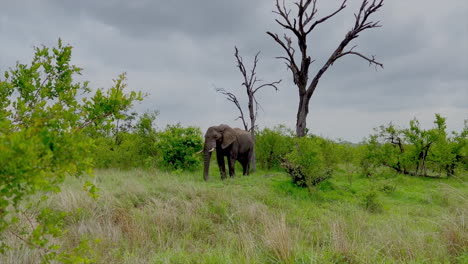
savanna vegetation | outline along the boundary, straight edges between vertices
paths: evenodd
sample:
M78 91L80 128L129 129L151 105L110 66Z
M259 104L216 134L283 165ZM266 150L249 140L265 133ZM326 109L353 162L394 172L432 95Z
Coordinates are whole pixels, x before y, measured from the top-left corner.
M448 131L445 116L436 113L432 128L423 128L415 117L406 127L391 123L380 127L358 144L318 137L306 130L308 103L322 74L339 58L349 54L358 55L372 64L382 66L379 62L345 47L363 31L380 25L367 19L382 6L383 1L363 1L354 27L316 76L308 84L308 68L312 62L307 55L306 37L315 27L345 8L346 1L332 14L313 22L316 1L298 1L298 24L277 0L278 24L295 33L303 60L301 68L295 63L291 38L279 39L276 34L269 33L288 55L283 58L292 72L301 99L295 131L281 125L270 128L254 127L257 116L255 91L266 86L275 87L279 82L256 84L255 71L257 56L249 74L236 50L236 59L244 80L249 102L250 128L242 117L244 126L255 138L256 172L250 175L220 180L218 166L212 166L208 183L202 179L203 137L201 128L172 124L162 128L157 126L159 113L155 110L140 114L133 112L132 105L144 99L144 94L126 90L126 74L120 74L109 89L95 89L87 82L76 82L82 70L71 63L72 47L59 41L56 47L37 47L31 63L19 63L3 73L0 82L0 263L468 263L468 120L461 131ZM235 102L229 91L219 90Z
M391 124L380 126L365 140L357 144L326 139L310 134L298 139L292 130L284 126L260 129L256 133L256 155L258 168L254 174L221 181L217 166L212 166L210 182L202 180L202 156L196 153L203 148L202 130L175 124L156 130L158 112L132 113L128 105L141 97L136 93L124 94L123 75L107 93L98 91L91 99L66 96L67 91L73 95L71 74L49 73L37 82L27 77L48 63L43 61L39 66L19 65L2 79L2 89L18 89L19 96L11 96L14 92L3 94L11 102L3 108L1 152L2 224L1 234L3 249L1 263L241 263L467 263L468 231L466 220L468 213L467 158L468 122L462 131L448 132L442 115L436 114L433 129L423 129L415 118L404 128ZM68 56L62 67L59 60L69 48L60 44L45 61L57 61L56 69L71 67ZM48 56L48 48L36 49L36 56ZM61 86L53 76L64 76L68 86ZM48 78L54 79L51 86L35 86L34 83L47 83ZM28 101L27 96L36 93L39 99ZM34 108L19 108L25 104L32 104ZM70 98L69 106L60 98ZM31 75L38 79L44 73Z

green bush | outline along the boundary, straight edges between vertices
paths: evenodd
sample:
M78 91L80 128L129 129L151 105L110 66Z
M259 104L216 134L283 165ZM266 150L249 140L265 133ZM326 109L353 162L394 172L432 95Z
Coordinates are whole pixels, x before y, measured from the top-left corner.
M379 189L382 192L388 194L395 192L396 188L396 185L394 183L385 181L384 182L380 184Z
M269 170L274 169L281 169L281 164L282 160L286 155L292 151L294 145L293 140L293 132L285 127L284 125L279 125L272 129L266 128L260 131L256 135L256 161L260 168Z
M297 185L303 187L312 187L331 177L338 164L337 144L330 140L314 136L310 137L297 138L292 152L286 156L285 162L283 164L284 167L292 177L293 182Z
M380 200L379 199L378 194L375 190L371 190L364 193L362 199L362 206L368 211L372 213L379 213L383 211L383 206Z
M175 125L168 125L164 131L158 134L156 146L161 155L161 159L160 161L164 167L175 169L188 169L190 170L198 168L201 164L201 160L195 153L203 148L203 141L200 129L196 127L190 127L184 128L179 124Z
M377 133L371 136L365 143L365 151L361 158L361 164L363 171L366 175L371 175L373 169L382 166L388 167L400 173L418 176L434 177L449 176L455 175L458 170L466 166L466 159L468 144L468 129L467 123L461 133L452 132L451 134L447 133L446 128L446 118L445 118L436 113L434 122L435 126L431 129L425 129L421 128L418 120L414 119L409 122L409 128L405 129L398 128L392 124L385 126L380 126L376 131Z
M93 153L94 166L97 168L116 168L127 169L137 167L152 167L155 165L157 156L155 144L138 134L133 133L121 132L118 136L118 141L115 138L103 137L96 139L96 144ZM147 151L152 148L152 152Z
M93 152L94 167L98 168L118 168L127 169L137 167L152 167L156 166L156 161L158 156L156 143L157 137L157 132L153 127L153 123L157 115L157 111L152 113L145 113L139 117L136 125L126 123L116 127L113 136L106 136L102 135L95 140L95 146ZM131 118L134 118L132 113Z
M40 249L43 263L55 263L55 260L70 263L91 263L84 251L86 242L77 237L73 245L61 246L56 239L66 233L63 224L66 213L45 208L39 210L36 215L29 217L28 209L37 209L39 204L46 201L51 191L58 192L67 175L87 174L92 172L91 152L94 138L88 135L108 132L111 123L122 118L122 114L130 109L135 101L142 101L142 93L126 92L125 74L120 74L110 89L90 89L87 82L78 82L74 79L80 78L82 69L72 64L72 46L63 44L59 38L57 47L49 48L44 46L35 48L35 55L30 63L23 64L19 62L0 76L0 252L5 252L9 247L3 238L6 228L29 248ZM96 187L88 181L83 187L95 198ZM30 225L24 228L19 228L20 220L26 217ZM42 261L37 258L34 262Z

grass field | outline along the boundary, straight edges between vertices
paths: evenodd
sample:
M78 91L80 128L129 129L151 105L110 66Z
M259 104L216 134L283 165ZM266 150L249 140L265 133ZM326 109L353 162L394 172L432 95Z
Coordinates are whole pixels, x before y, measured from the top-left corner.
M68 233L59 243L66 247L75 245L79 238L88 237L92 244L92 256L97 263L468 263L468 183L460 178L440 180L388 174L372 179L355 176L351 178L343 171L310 192L292 185L286 174L279 172L258 172L250 176L221 181L214 168L210 183L203 182L201 173L167 173L154 170L100 170L96 171L94 181L100 189L100 197L95 201L82 192L84 179L70 177L65 183L61 193L52 196L45 206L70 212L66 222ZM8 236L7 241L15 247L0 259L0 263L38 263L40 251L29 249L13 236Z

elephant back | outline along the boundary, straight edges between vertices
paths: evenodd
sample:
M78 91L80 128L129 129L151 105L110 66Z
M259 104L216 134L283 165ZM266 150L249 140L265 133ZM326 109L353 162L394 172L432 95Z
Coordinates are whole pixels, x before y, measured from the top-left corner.
M240 145L240 152L246 152L250 151L253 147L254 144L252 136L250 133L250 132L243 130L239 128L234 128L234 129L236 132L238 141Z

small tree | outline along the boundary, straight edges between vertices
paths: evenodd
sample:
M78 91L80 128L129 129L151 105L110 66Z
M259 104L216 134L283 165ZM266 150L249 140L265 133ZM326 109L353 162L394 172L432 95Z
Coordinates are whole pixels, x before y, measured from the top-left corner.
M411 164L409 150L410 146L406 145L406 138L404 130L398 128L393 124L391 123L386 126L380 126L378 131L378 136L384 144L380 146L380 162L385 165L395 170L400 173L407 174L409 173L408 169L410 162ZM369 142L369 144L377 146Z
M259 104L255 96L257 92L261 89L265 87L271 87L278 91L277 85L282 81L280 80L269 83L257 83L261 81L256 77L256 69L258 61L259 52L255 55L252 68L250 72L248 72L244 65L243 59L239 54L237 47L235 47L235 55L238 67L243 77L243 81L241 85L245 87L248 100L248 106L250 123L247 121L241 106L236 96L232 93L225 90L221 88L217 88L216 91L223 94L227 96L227 100L228 100L234 103L240 112L240 116L238 118L242 120L243 124L245 130L250 132L255 143L255 135L256 121L258 114ZM252 172L256 170L256 165L255 150L253 156L252 154L251 168Z
M414 175L422 174L423 176L427 176L427 160L430 151L434 144L439 140L439 136L443 136L444 140L446 135L439 135L440 129L434 129L426 130L421 128L418 119L414 119L410 121L410 128L405 130L404 132L407 139L408 143L412 145L412 152L411 159L414 163L415 168ZM440 116L436 114L436 119L435 123L439 126L441 125L445 126L445 120L439 120ZM443 121L443 124L437 122ZM445 131L442 132L445 134Z
M284 33L283 39L276 34L267 32L285 51L287 55L278 57L285 60L288 68L292 72L294 83L298 88L299 96L299 102L296 125L296 135L299 137L306 135L306 120L309 110L309 102L318 84L320 79L330 66L338 59L347 55L356 55L369 62L369 64L383 67L383 65L375 60L374 56L368 57L353 50L356 46L346 50L345 49L351 41L357 38L361 32L367 29L375 28L380 26L378 22L369 21L370 16L374 13L378 11L383 4L383 0L373 0L370 4L368 0L363 0L360 8L355 15L355 22L352 28L347 33L336 49L309 82L309 71L310 65L314 62L308 54L307 37L317 26L326 21L337 14L345 8L347 0L343 1L336 11L319 19L316 19L317 10L316 5L317 0L301 0L293 3L297 8L297 14L291 17L291 10L286 7L284 1L282 5L276 0L276 11L272 11L280 17L275 21L286 30L291 32L295 37L297 44L296 49L293 44L293 39ZM298 46L301 57L297 58L295 53Z
M74 77L81 74L81 69L71 64L72 47L64 44L59 40L56 48L39 47L35 48L35 56L30 64L17 63L15 67L4 73L4 78L0 80L0 242L4 231L7 230L27 244L42 251L44 262L49 262L54 258L63 261L85 263L87 256L74 258L69 254L59 250L61 245L54 245L49 241L50 237L56 237L65 233L62 228L64 213L48 208L40 211L34 219L23 208L35 208L37 203L47 198L47 193L40 199L26 203L31 196L39 192L60 192L59 185L67 175L74 175L92 171L92 163L90 153L93 142L91 135L98 131L111 129L114 121L123 117L122 113L129 109L136 100L142 100L142 94L133 92L125 93L125 74L121 74L114 82L114 86L106 91L99 89L92 94L87 82L82 83L74 81ZM27 229L17 229L16 225L20 218L28 219ZM89 183L84 187L92 192L97 189ZM2 241L0 250L4 250L8 247Z

